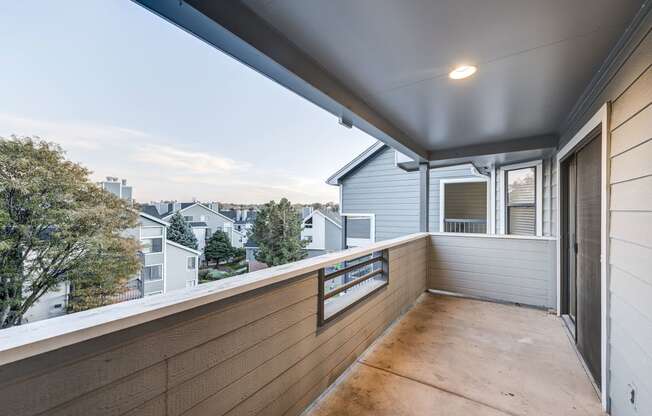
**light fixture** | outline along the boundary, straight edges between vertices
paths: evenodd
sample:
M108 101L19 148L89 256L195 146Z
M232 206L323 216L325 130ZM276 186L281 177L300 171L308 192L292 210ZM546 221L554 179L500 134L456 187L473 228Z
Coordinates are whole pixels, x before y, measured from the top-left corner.
M470 65L461 65L452 70L449 74L449 78L457 80L466 78L472 75L477 71L477 67Z

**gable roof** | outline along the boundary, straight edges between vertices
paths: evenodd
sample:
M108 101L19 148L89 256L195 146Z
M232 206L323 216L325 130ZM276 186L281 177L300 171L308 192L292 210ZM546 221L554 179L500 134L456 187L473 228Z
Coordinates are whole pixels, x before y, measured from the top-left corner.
M165 221L160 218L153 216L147 213L141 211L139 214L142 217L152 221L160 224L167 227L167 226L171 225L169 223Z
M342 227L340 214L334 212L321 209L315 210L303 219L303 223L314 216L315 214L319 214L323 216L327 220L331 222L335 225L340 228Z
M148 205L150 204L146 205L142 205L140 206L140 210L141 212L156 218L161 218L161 217L158 211L154 205Z
M177 248L182 249L189 252L194 254L198 256L201 255L201 252L172 241L167 239L166 240L166 244L169 244Z
M198 206L206 210L219 216L228 221L234 223L233 219L230 218L219 212L212 209L201 203L197 202L193 202L191 203L181 203L181 208L178 212L182 212L194 206ZM173 215L176 212L168 212L161 217L164 219Z
M382 149L386 146L383 142L377 141L376 143L365 150L351 161L344 166L328 178L326 181L327 184L337 186L341 178L342 178L357 167L363 163Z

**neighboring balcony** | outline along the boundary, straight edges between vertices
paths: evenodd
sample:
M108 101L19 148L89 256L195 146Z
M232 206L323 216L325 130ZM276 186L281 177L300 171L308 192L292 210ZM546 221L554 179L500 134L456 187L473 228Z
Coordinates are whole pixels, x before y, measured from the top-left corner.
M307 410L314 415L464 415L468 414L495 415L581 415L600 414L600 403L564 329L561 319L546 309L556 305L554 239L441 233L420 233L250 273L187 290L132 301L0 331L0 397L3 415L295 415ZM442 295L442 291L509 302L505 304Z

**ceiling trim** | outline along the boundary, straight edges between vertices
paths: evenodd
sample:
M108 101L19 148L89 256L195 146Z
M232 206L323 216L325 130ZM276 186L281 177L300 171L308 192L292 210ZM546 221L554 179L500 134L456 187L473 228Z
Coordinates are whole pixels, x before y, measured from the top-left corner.
M428 158L428 151L372 108L269 24L239 1L179 0L132 0L153 12L264 75L289 89L325 110L416 160L425 162Z
M431 154L430 161L435 161L496 154L551 148L556 148L558 141L558 136L553 134L543 135L495 142L468 146L432 152Z

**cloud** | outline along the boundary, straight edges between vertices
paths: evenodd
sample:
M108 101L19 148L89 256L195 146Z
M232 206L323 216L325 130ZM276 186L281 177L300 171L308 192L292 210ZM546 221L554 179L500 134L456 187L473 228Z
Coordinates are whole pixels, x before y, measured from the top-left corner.
M137 138L141 139L150 136L146 133L138 130L114 126L103 125L94 123L74 122L53 122L4 113L0 113L0 135L8 136L14 134L21 136L39 136L45 140L55 142L67 149L74 148L89 150L98 150L113 144L117 141L129 141Z
M132 157L134 160L145 163L154 164L164 167L174 168L186 178L188 174L211 175L239 172L245 171L251 167L251 163L237 161L217 155L205 152L182 150L166 145L149 144L141 147Z
M306 202L325 201L337 199L337 190L325 184L322 179L313 177L310 167L306 166L305 175L298 175L278 167L264 168L258 163L233 159L209 150L199 150L171 144L182 141L153 135L143 131L119 126L82 122L56 122L0 113L0 136L19 135L37 135L44 139L61 145L67 153L67 158L81 163L94 171L93 180L100 180L107 175L125 178L134 186L134 194L138 200L144 202L163 199L189 199L195 196L201 200L214 200L224 202L260 203L285 197L294 202ZM263 157L255 152L245 152L250 158Z

